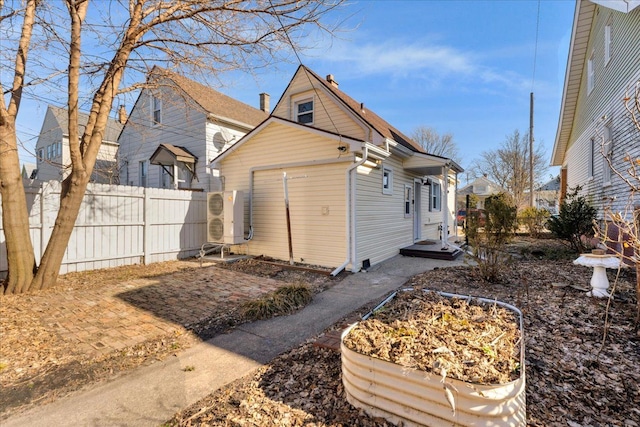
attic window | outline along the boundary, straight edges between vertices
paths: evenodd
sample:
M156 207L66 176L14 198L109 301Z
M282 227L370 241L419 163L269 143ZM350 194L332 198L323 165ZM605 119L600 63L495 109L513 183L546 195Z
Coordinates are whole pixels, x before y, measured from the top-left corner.
M307 124L313 124L314 103L312 99L306 99L296 103L295 106L295 112L296 116L295 118L298 123Z
M152 96L152 122L154 125L162 123L161 122L161 116L162 104L161 99L155 96Z

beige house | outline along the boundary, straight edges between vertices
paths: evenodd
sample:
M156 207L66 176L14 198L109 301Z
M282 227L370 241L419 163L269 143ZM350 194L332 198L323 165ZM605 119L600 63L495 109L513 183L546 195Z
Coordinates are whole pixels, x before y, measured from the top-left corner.
M505 191L501 186L489 180L485 175L481 177L477 178L474 181L458 190L457 199L458 209L462 210L466 210L466 199L467 195L472 195L475 202L474 206L470 206L471 209L484 209L487 197Z
M442 240L446 245L448 235L445 231L453 227L451 199L447 194L455 196L456 175L463 169L450 159L428 154L417 144L370 110L341 91L332 75L324 79L305 67L300 65L275 108L271 116L212 162L211 167L220 173L225 190L242 190L244 195L245 226L250 238L245 249L252 255L264 255L279 259L289 259L288 232L284 199L287 193L290 210L291 247L294 261L334 268L339 271L345 268L355 272L398 254L400 249L423 239Z

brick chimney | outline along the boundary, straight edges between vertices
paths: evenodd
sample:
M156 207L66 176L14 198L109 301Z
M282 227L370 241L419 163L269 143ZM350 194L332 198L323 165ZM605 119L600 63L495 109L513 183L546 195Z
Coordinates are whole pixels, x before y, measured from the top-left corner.
M333 75L332 74L328 74L326 77L327 82L329 82L333 87L338 88L339 86L338 82L335 80Z
M123 125L126 123L127 119L127 113L124 105L120 105L118 111L118 119L119 123Z
M264 111L264 112L269 114L270 112L270 95L266 93L260 93L259 98L260 96L260 110Z

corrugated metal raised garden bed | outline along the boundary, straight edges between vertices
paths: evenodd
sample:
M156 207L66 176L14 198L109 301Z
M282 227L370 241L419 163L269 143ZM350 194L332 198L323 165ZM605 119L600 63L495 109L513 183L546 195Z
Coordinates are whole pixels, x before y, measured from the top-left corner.
M524 426L526 422L525 380L522 314L517 308L501 302L417 289L407 289L393 294L355 325L344 331L341 344L343 382L348 401L373 416L379 416L397 424L437 426L450 425L479 426Z

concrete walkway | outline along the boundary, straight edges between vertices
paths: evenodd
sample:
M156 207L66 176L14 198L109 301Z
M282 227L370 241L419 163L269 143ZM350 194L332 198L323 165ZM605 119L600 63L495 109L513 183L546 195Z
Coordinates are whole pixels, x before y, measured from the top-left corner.
M28 426L157 426L172 417L174 413L238 378L243 377L280 354L311 338L366 303L380 299L403 284L411 276L438 267L461 265L463 260L445 261L397 256L372 268L370 272L351 275L332 288L315 296L313 302L294 315L246 324L225 335L221 335L193 347L173 358L145 367L139 368L114 381L93 385L52 403L0 422L3 427Z

